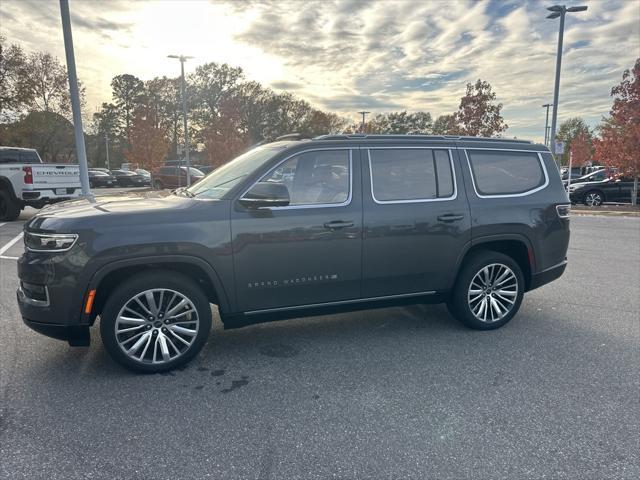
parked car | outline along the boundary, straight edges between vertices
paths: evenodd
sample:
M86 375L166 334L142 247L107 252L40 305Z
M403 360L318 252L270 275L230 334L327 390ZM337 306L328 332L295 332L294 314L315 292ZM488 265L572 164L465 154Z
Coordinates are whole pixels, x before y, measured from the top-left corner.
M582 203L588 206L599 206L606 202L631 203L634 182L632 177L620 177L616 179L610 179L572 184L569 188L569 197L572 203ZM640 202L640 196L636 197Z
M81 188L78 165L62 164L44 164L35 149L0 146L0 221L12 221L17 219L24 207L28 206L40 209L49 204L78 197L81 193Z
M91 171L97 171L109 174L110 176L111 172L110 170L106 168L96 167L92 167L88 169Z
M151 177L151 173L148 171L144 169L136 169L135 172L136 174L141 175L144 179L144 184L148 186L152 185Z
M175 188L184 187L187 185L187 167L169 167L165 166L158 169L152 174L153 182L153 186L157 189L162 189L167 188L171 189ZM197 169L190 167L191 184L200 180L205 176L204 173Z
M119 170L112 170L111 173L117 180L117 185L121 187L137 187L144 186L146 182L143 176L131 171Z
M585 182L602 181L606 179L610 176L606 169L602 168L604 169L597 170L590 173L582 176L575 179L572 177L571 181L571 185ZM568 184L567 180L563 179L563 183L566 189Z
M194 169L195 168L200 171L204 174L206 175L213 171L216 167L214 167L210 165L194 165Z
M116 184L116 178L113 176L100 170L90 169L88 172L90 186L93 188L100 187L114 187Z
M488 330L503 326L516 315L525 293L563 275L569 238L569 204L554 160L546 147L521 140L409 135L327 135L307 141L285 141L262 145L243 154L194 185L163 197L97 198L90 208L83 202L41 212L24 225L26 251L18 262L18 301L23 319L33 330L80 345L89 344L89 328L99 316L103 343L114 360L139 372L164 372L187 362L197 354L207 341L212 323L211 303L218 305L224 328L235 328L262 321L405 304L446 302L451 314L471 329Z

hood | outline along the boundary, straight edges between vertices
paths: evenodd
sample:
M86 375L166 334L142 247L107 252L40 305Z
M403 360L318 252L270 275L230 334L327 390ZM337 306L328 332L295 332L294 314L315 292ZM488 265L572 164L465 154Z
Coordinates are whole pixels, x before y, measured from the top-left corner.
M25 228L36 230L57 231L63 231L76 228L91 228L94 224L108 225L137 225L161 221L173 221L177 218L184 217L184 210L193 208L205 202L181 196L161 194L157 192L146 192L138 194L100 196L93 200L85 199L79 199L67 201L52 205L40 211L26 224Z

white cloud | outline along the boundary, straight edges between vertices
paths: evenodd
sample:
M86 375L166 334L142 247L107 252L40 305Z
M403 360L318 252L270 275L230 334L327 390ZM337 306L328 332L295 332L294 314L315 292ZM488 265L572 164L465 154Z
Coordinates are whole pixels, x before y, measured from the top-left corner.
M428 110L435 116L455 110L467 82L481 78L492 83L511 129L506 134L540 140L543 135L544 111L540 105L552 101L558 21L546 19L545 5L538 2L500 1L311 1L216 2L168 1L116 3L72 2L78 71L87 88L91 108L110 98L109 79L124 71L146 79L160 75L175 75L178 66L164 58L169 53L186 53L197 57L189 67L209 61L225 62L243 67L249 78L279 88L288 88L317 105L351 115L361 106L377 112L391 109ZM630 68L640 53L640 2L636 1L588 1L588 11L567 15L560 99L560 119L581 115L593 124L610 109L610 88L620 81L623 69ZM64 59L57 2L21 2L5 0L0 5L0 32L30 50L47 49Z

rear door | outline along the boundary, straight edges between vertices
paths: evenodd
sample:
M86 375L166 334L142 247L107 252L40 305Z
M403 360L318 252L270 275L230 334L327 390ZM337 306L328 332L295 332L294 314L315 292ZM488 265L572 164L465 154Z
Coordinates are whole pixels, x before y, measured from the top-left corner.
M471 236L470 215L456 150L440 142L432 145L406 146L363 147L364 189L363 297L373 297L421 293L450 288L454 280L458 256Z

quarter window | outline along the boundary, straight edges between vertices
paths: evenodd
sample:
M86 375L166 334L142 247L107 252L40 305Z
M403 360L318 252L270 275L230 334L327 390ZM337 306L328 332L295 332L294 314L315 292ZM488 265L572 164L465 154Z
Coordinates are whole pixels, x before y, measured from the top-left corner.
M381 202L433 200L452 197L455 191L452 166L448 151L436 149L371 149L369 153L373 195L375 200Z
M350 178L351 174L350 155L348 150L324 150L306 152L299 154L285 161L264 177L261 181L282 183L286 186L289 192L291 206L334 204L341 204L348 201L350 192Z
M470 165L477 192L482 195L510 195L526 193L544 185L546 180L543 168L537 153L531 152L467 150Z

